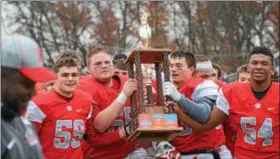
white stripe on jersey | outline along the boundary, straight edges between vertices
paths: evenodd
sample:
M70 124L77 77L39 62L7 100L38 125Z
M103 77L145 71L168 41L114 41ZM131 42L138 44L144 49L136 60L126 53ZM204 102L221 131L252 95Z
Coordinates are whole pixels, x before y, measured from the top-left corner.
M216 107L222 111L226 114L229 115L229 111L230 107L228 102L225 96L224 95L223 90L222 92L222 87L220 90L219 88L218 97L216 101Z
M35 122L42 123L43 121L46 116L46 114L32 101L31 101L28 103L26 116L28 120Z

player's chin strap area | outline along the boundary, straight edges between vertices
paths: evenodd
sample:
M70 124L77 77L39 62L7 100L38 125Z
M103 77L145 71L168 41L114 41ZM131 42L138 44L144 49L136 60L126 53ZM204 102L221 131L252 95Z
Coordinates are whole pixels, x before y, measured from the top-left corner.
M189 152L180 152L182 156L183 155L187 155L202 154L212 154L214 158L215 159L221 159L219 154L217 150L213 149L208 149L210 150L201 150Z

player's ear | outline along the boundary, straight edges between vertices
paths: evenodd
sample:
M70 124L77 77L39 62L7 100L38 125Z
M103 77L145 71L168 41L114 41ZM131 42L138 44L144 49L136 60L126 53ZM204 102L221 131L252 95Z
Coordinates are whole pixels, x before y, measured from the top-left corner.
M274 75L275 74L275 70L274 66L272 66L270 71L271 75Z
M190 66L189 68L191 72L191 74L194 74L195 72L195 67L194 66Z

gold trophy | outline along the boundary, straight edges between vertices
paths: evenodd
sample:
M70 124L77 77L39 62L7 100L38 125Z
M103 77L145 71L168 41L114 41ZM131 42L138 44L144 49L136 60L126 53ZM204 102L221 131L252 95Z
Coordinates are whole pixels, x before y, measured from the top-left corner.
M177 115L171 111L173 107L169 106L168 114L165 114L164 107L165 99L164 99L160 64L163 63L164 81L170 81L169 65L168 60L168 56L171 51L168 49L157 49L149 48L149 46L151 35L151 29L148 23L148 14L144 11L142 11L141 20L141 25L139 29L139 35L142 41L143 47L136 49L132 50L125 62L128 67L128 74L129 78L135 78L136 73L137 85L137 94L135 91L130 98L131 102L132 124L132 132L128 139L129 141L133 141L137 140L142 141L163 141L170 140L174 138L174 133L177 133L183 130L183 128L178 126ZM156 84L157 100L153 99L153 93L151 84L148 79L149 79L151 75L149 71L145 71L146 68L142 69L143 64L154 64L155 68L156 78ZM172 100L167 95L166 100ZM138 96L137 101L136 99L136 95ZM143 91L145 87L146 91Z
M142 14L140 19L141 21L141 25L139 29L139 35L141 39L142 43L144 47L144 48L148 48L151 36L151 29L148 23L148 15L143 9Z

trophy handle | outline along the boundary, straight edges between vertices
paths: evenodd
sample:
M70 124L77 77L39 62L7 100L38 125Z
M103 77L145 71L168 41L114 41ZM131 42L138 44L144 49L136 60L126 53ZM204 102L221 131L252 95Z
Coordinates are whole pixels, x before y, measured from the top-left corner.
M170 77L169 63L168 56L169 52L164 52L163 59L163 64L164 78L165 82L170 82L170 80L171 82ZM168 104L168 113L173 113L174 111L173 107L175 106L172 104ZM169 96L166 96L166 101L170 101L173 99Z

